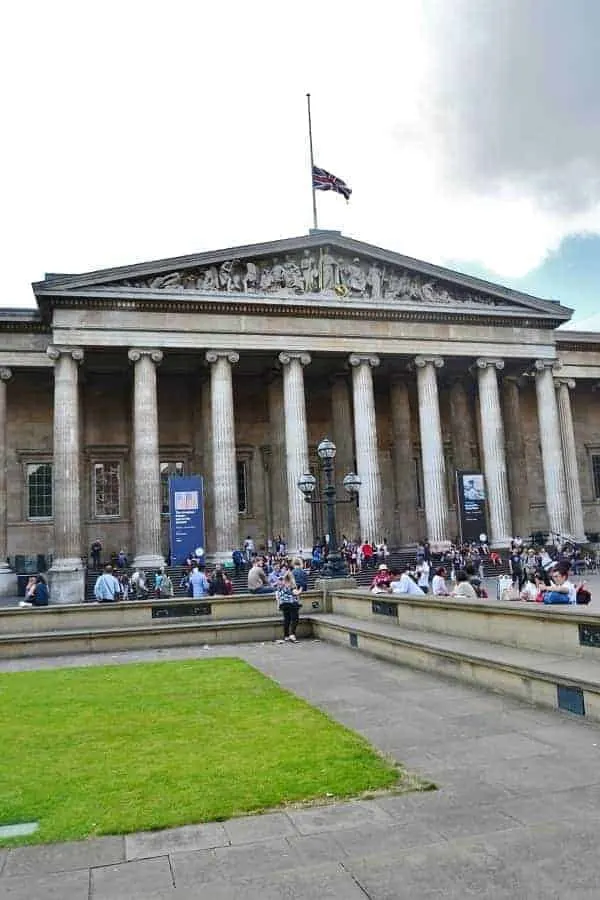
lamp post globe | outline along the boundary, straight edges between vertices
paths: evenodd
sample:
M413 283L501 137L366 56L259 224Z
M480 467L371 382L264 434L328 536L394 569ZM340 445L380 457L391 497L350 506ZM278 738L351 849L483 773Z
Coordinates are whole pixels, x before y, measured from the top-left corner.
M317 447L317 455L323 460L336 458L335 457L337 451L336 445L328 438L324 438Z

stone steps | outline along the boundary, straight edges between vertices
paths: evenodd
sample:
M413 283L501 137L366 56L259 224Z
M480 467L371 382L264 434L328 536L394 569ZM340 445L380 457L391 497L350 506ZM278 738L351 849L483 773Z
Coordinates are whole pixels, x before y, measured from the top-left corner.
M517 648L474 639L408 629L394 624L369 621L342 615L318 613L311 616L313 635L319 639L346 646L392 662L463 681L500 693L508 694L530 703L556 709L562 709L582 715L596 722L600 721L600 668L596 659L572 657Z

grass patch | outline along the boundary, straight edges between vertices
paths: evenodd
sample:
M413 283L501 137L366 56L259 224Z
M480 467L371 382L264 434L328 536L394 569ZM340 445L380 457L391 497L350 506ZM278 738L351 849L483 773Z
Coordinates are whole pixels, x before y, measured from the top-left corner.
M41 828L35 835L2 843L37 843L153 829L214 820L311 799L354 796L365 791L378 791L398 784L402 773L361 738L287 691L240 659L212 659L0 674L0 733L2 737L2 764L0 768L0 825L38 820Z

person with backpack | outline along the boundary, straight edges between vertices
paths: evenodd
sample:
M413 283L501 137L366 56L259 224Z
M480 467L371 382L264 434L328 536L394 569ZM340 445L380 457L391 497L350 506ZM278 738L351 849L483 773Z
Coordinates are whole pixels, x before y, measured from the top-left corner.
M103 573L97 578L94 588L94 596L96 601L101 602L113 602L121 599L121 587L119 582L112 573L112 566L106 565Z
M155 576L155 588L157 596L161 599L166 599L174 597L174 591L172 581L163 566Z

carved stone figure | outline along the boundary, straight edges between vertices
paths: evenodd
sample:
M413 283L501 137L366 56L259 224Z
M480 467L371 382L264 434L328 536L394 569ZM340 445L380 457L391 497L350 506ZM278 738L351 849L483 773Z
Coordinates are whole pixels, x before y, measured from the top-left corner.
M294 292L301 292L303 289L303 281L300 268L296 262L288 255L286 258L284 266L284 284L286 288Z
M246 270L242 278L242 288L244 292L256 290L259 280L259 271L257 265L253 262L250 261L246 263Z
M271 290L279 290L285 286L285 281L286 275L284 267L279 261L278 258L274 258L271 270L271 283L272 281Z
M196 286L199 289L210 291L218 291L219 287L219 275L215 266L209 266L197 280Z
M167 289L182 288L182 278L180 272L174 272L154 277L149 281L148 286L152 289Z
M383 277L383 273L375 263L372 263L368 271L367 278L367 282L371 299L376 300L381 298Z
M344 277L344 282L349 291L355 294L362 295L366 289L367 277L361 267L359 258L354 258L351 263L345 265L342 270Z
M260 280L259 287L261 291L266 292L270 291L273 285L272 272L271 268L267 266L262 269L260 276Z
M338 283L339 271L339 265L329 251L329 247L325 249L321 259L322 277L322 291L333 291Z
M316 280L318 272L314 258L309 250L305 250L300 265L305 292L310 293L317 289Z

